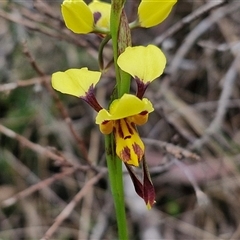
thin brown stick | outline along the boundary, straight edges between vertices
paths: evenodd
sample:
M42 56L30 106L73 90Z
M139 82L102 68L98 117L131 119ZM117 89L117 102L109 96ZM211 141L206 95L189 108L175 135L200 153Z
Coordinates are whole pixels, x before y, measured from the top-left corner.
M221 0L217 1L210 1L204 5L200 7L190 14L185 17L169 28L162 34L153 41L154 44L159 45L167 38L173 35L180 30L185 26L189 24L193 21L205 14L216 8L221 6L227 2L226 0Z
M43 238L40 239L42 240L46 240L50 239L65 219L69 216L72 211L76 206L81 199L82 199L89 189L101 179L105 173L106 172L100 172L89 180L82 188L74 197L72 200L63 210L56 218L54 222L50 228L48 229Z
M82 39L80 39L76 36L66 29L56 29L52 27L54 26L47 26L50 24L43 26L44 25L38 23L33 20L31 20L21 17L18 15L11 13L9 13L1 9L0 10L0 17L1 17L9 21L16 23L25 27L33 31L39 32L50 37L55 38L59 40L64 40L73 43L78 46L82 47L86 47L86 43L87 42ZM31 18L30 15L29 18Z
M240 2L238 1L233 1L232 3L224 7L218 9L214 12L211 15L200 22L186 37L183 44L181 45L175 54L175 57L172 59L171 64L169 67L169 72L171 75L171 81L173 82L177 80L178 72L178 70L184 58L198 38L203 34L212 26L219 20L227 15L236 11L240 8Z
M67 159L62 155L64 154L57 154L47 148L40 145L32 142L23 136L15 132L1 124L0 125L0 132L8 137L17 141L22 145L43 156L58 162L63 166L68 167L75 167L80 170L86 171L89 170L93 170L96 172L102 171L106 168L93 167L88 165L87 166L81 165L75 162L76 161L71 161Z
M16 133L10 129L0 124L0 132L9 137L16 140L17 141L24 146L25 146L36 152L41 155L56 161L59 162L64 165L68 165L72 166L72 164L68 163L65 158L54 153L48 149L41 146L41 145L34 143L30 141L26 138Z
M188 150L174 145L170 143L165 142L158 140L143 138L144 142L149 145L154 145L154 146L162 148L162 150L163 150L172 155L178 159L188 158L196 160L199 160L200 158L198 155Z
M0 17L1 17L12 22L22 25L34 31L40 32L48 36L55 38L62 39L61 35L55 31L54 31L51 29L46 27L38 26L35 22L20 18L19 16L5 12L5 11L0 9Z
M207 129L205 130L205 134L194 142L191 148L195 149L196 148L198 149L210 139L210 136L213 136L221 127L228 108L228 101L230 98L235 85L234 85L236 81L237 77L238 69L240 62L240 52L239 52L226 74L220 82L224 81L221 94L219 99L218 106L216 114L214 118Z
M27 188L11 197L1 202L1 206L4 207L8 207L14 204L20 199L22 199L34 193L35 192L40 190L54 183L55 181L63 179L64 177L69 175L73 173L77 170L76 168L72 168L60 173L56 174L51 177L41 181Z
M73 126L72 120L71 120L65 107L60 99L49 83L49 81L47 81L46 76L42 70L40 68L32 56L27 47L25 42L25 44L23 44L23 51L35 71L41 76L43 80L43 84L46 88L53 98L59 111L60 112L62 117L65 121L68 127L74 138L78 144L79 149L80 149L82 154L84 158L88 163L90 165L92 165L91 162L88 157L88 152L84 142L79 136Z
M39 77L26 80L20 80L16 82L10 83L8 83L0 85L0 92L8 92L13 90L19 87L26 87L31 86L36 84L40 84L44 81L50 81L50 76L47 76L46 75L45 80L43 78L39 78Z

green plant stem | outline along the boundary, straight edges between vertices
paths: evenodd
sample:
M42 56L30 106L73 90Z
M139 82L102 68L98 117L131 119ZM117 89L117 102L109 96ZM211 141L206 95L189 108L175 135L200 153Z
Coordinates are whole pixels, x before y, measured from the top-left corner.
M126 219L125 207L124 194L123 187L122 166L122 162L115 154L115 149L113 136L112 134L110 135L105 136L106 156L110 182L112 195L113 195L114 205L116 214L118 230L118 236L119 240L127 240L128 238L128 231Z
M105 136L105 140L106 156L109 175L109 180L115 208L118 230L118 236L119 240L128 240L128 231L126 217L125 209L124 192L123 186L122 167L122 162L116 155L114 137L113 133L109 135ZM110 21L110 34L111 34L113 50L116 79L117 92L112 94L113 100L123 95L121 88L122 80L122 76L124 76L119 68L117 64L117 59L120 53L119 46L119 31L121 20L122 12L125 0L112 0L111 12Z

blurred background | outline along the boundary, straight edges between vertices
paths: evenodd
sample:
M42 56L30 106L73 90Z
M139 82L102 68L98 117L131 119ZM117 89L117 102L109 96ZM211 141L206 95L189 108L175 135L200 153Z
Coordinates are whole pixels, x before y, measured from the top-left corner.
M0 239L58 239L62 240L87 239L117 239L117 227L111 194L109 188L104 152L104 139L95 123L96 113L84 102L74 97L58 93L51 88L50 81L53 72L76 68L87 67L92 70L98 70L98 47L102 39L95 34L77 35L66 29L60 13L61 1L33 0L1 0L0 5ZM124 169L125 199L130 239L136 240L165 239L240 239L240 176L239 172L240 152L240 1L179 0L168 19L158 26L148 29L134 29L132 33L133 45L146 45L151 43L159 46L167 56L168 64L164 74L150 85L145 95L153 102L155 110L150 116L148 123L140 127L139 131L146 145L146 157L156 192L156 203L152 210L148 211L142 199L137 196L126 171ZM106 107L115 83L113 66L103 76L96 89L96 96L100 103ZM139 0L126 2L126 11L130 22L135 19ZM112 60L111 43L104 48L104 59L106 63ZM134 81L130 90L134 93L136 88Z

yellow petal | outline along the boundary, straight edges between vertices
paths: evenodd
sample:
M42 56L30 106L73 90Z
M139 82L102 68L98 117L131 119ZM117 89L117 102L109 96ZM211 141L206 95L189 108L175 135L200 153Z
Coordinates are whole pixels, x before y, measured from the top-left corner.
M124 52L120 55L117 61L117 63L122 70L128 73L134 77L134 78L138 78L146 84L152 81L161 75L166 65L166 58L162 51L157 47L153 45L148 45L147 47L141 46L131 47L127 47Z
M145 98L141 100L137 97L134 95L129 94L125 94L119 99L114 100L110 106L110 108L109 113L107 110L103 109L100 111L96 117L96 124L99 124L105 121L110 120L116 120L136 115L144 111L146 111L149 113L153 111L154 110L152 104L149 100Z
M139 166L139 162L140 162L143 156L144 152L144 145L136 130L135 125L130 122L126 119L123 119L115 121L115 128L114 133L116 144L116 153L122 161L126 162L127 164L135 166Z
M106 30L109 30L110 28L110 20L111 4L103 2L101 2L96 0L92 2L89 5L90 10L91 10L93 15L97 17L96 18L95 25L99 28ZM99 16L97 15L98 13L99 15Z
M82 0L64 0L61 6L61 10L62 12L63 18L67 27L68 28L75 33L81 33L85 34L90 32L93 30L94 22L93 15L91 11L84 1Z
M131 121L137 125L141 125L145 124L148 120L148 115L149 115L147 111L144 111L140 113L131 117L130 116L130 121Z
M104 134L106 135L111 133L113 130L113 121L105 121L100 124L99 125L100 131Z
M169 14L171 12L173 5L178 1L176 0L142 0L138 8L138 14L140 25L147 28L157 25L165 20L165 19Z
M95 71L90 71L86 68L83 68L79 69L70 69L64 72L57 72L52 75L52 84L53 88L63 93L69 94L77 97L81 97L86 96L88 91L91 86L95 88L95 86L99 80L101 75L101 72Z

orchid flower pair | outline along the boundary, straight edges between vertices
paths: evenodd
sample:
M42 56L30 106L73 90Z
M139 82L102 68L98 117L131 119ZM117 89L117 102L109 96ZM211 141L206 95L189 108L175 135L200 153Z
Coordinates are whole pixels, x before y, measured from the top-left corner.
M52 84L53 88L63 93L72 95L83 99L98 112L96 119L96 124L99 124L100 131L104 134L109 134L113 132L115 136L116 146L116 152L120 159L129 165L138 166L144 153L144 146L136 130L135 125L142 125L146 123L148 119L148 114L154 110L151 102L147 99L142 97L149 83L162 74L166 64L166 58L160 49L153 45L149 45L146 47L141 46L133 47L128 47L119 57L117 62L120 68L134 77L138 86L136 95L125 94L119 99L114 100L111 104L109 110L103 109L97 101L94 94L95 85L99 82L102 73L98 71L91 71L86 68L76 69L70 69L64 72L57 72L52 75Z
M67 27L76 33L86 34L91 32L104 33L108 33L110 28L110 18L111 4L95 0L88 5L82 0L65 0L62 5L62 14ZM155 26L164 21L171 11L172 7L178 0L142 0L138 8L138 15L135 21L129 24L132 27L138 27L138 26L147 28Z
M157 47L155 45L128 47L117 57L117 65L123 71L129 74L135 79L137 86L136 95L126 93L118 99L115 99L110 105L109 109L104 109L98 102L94 94L94 88L99 81L102 73L99 71L91 71L86 68L76 69L70 69L64 72L57 72L52 75L52 84L53 88L63 93L72 95L81 98L97 111L96 122L99 126L100 131L105 135L113 133L116 147L115 151L117 156L124 162L129 172L138 195L143 198L148 208L151 208L155 201L155 192L148 171L144 156L145 147L139 135L136 127L145 124L148 120L148 116L154 109L151 102L143 96L149 84L163 73L166 63L166 58L162 51ZM109 32L111 4L106 3L94 0L88 6L83 0L65 0L62 5L62 13L66 26L75 33L88 33L92 32L100 34L105 34ZM156 25L164 20L168 15L177 0L142 0L138 8L138 16L136 20L129 25L135 26L150 27ZM137 167L142 163L143 171L143 184L139 181L132 169L132 166Z

